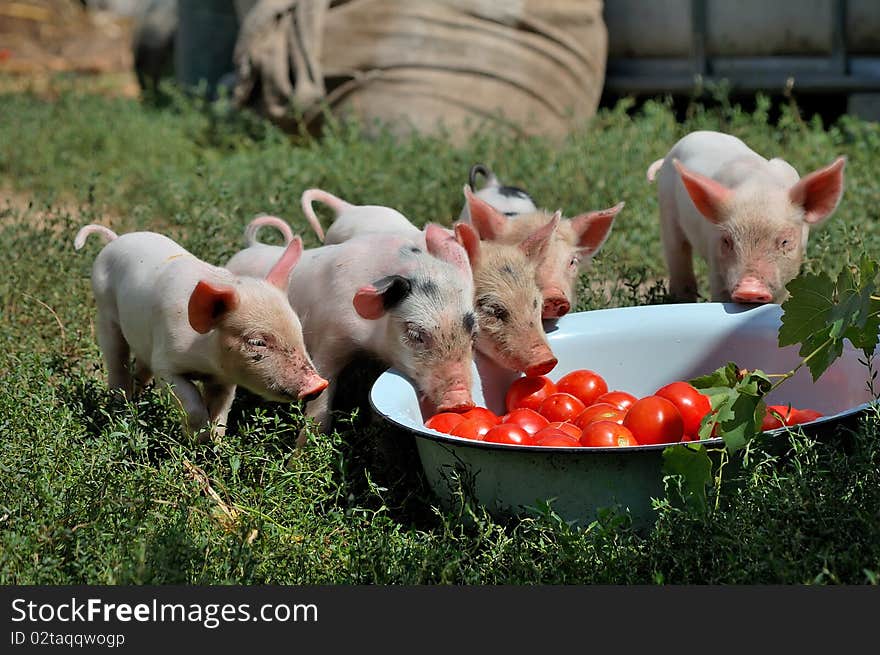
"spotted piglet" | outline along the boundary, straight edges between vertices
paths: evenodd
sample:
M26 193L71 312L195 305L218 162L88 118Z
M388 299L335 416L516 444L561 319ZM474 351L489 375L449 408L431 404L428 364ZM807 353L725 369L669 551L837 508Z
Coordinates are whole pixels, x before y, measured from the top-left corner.
M372 234L304 251L302 259L287 282L288 299L303 322L305 342L319 369L331 379L330 387L307 406L307 414L318 420L321 432L329 428L329 410L338 373L359 353L369 354L410 377L429 411L462 411L474 406L471 394L472 374L472 346L476 331L471 274L465 250L439 226L429 225L425 232L425 248L416 245L409 239L383 234ZM239 274L260 276L275 267L285 248L250 241L247 248L234 255L226 267ZM264 225L273 223L264 216L258 220ZM303 432L297 442L300 446L307 435Z
M515 243L505 244L479 241L479 237L470 225L462 224L456 226L455 237L467 250L474 286L478 325L477 350L504 369L535 375L546 374L558 363L551 350L541 323L542 295L537 283L537 273L552 246L554 235L559 223L558 217L548 217L547 221L525 234ZM421 247L426 244L426 233L416 227L401 213L389 207L352 205L320 189L308 189L302 196L303 208L314 227L318 220L311 206L314 201L319 201L333 208L337 216L325 235L327 243L337 243L368 234L404 238Z
M538 210L534 200L530 194L521 188L502 183L487 165L479 163L472 166L469 172L468 183L476 196L487 203L505 216L512 218L522 214L528 214ZM466 201L459 217L459 222L471 224L469 207ZM477 182L478 176L482 176L485 180L483 187L478 187Z

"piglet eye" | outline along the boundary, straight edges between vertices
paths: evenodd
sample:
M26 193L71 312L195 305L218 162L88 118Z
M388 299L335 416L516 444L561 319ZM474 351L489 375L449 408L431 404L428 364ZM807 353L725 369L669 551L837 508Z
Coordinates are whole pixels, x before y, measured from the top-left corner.
M580 261L578 257L573 257L570 261L570 267L577 267Z
M410 341L415 343L422 344L425 342L425 331L419 327L409 323L406 327L406 338Z
M266 343L263 339L259 338L247 338L247 344L254 347L265 347Z
M731 238L727 236L722 236L722 246L724 250L729 251L733 250L733 242Z

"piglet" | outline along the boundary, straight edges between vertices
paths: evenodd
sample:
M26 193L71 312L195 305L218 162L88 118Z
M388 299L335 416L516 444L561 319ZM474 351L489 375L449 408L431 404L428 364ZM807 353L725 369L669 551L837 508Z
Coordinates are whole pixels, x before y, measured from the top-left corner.
M462 411L474 406L471 394L472 374L472 346L476 331L471 274L465 250L439 226L429 225L425 232L425 247L417 246L410 239L384 234L371 234L305 251L288 284L288 298L303 322L305 342L319 369L331 379L330 387L306 407L307 414L317 420L322 433L329 427L329 408L335 388L335 377L358 353L370 355L410 377L430 411ZM261 276L274 268L285 249L249 241L247 248L234 255L226 267L241 275ZM302 432L297 445L301 445L307 435ZM274 223L263 216L263 225Z
M329 383L317 373L304 346L301 323L285 297L286 279L302 254L302 241L296 237L265 273L265 279L242 277L200 260L170 239L154 232L136 232L119 236L104 226L94 224L83 227L75 237L74 247L81 250L90 234L97 233L109 242L96 257L90 278L97 305L97 336L108 372L110 390L121 389L129 399L134 391L128 357L134 355L134 378L142 387L154 376L169 385L186 413L185 431L202 441L210 437L212 422L215 435L222 437L237 385L270 400L286 402L317 397Z
M463 223L456 226L455 235L467 252L474 285L478 326L477 349L502 367L535 375L547 373L558 363L549 346L541 322L542 296L537 284L537 269L546 257L559 222L558 217L547 217L546 221L524 235L515 243L506 244L482 242L472 226ZM310 189L303 193L303 208L310 210L312 201L316 199L331 206L338 213L326 236L326 242L338 242L369 234L406 239L420 248L425 248L426 235L395 209L379 206L355 206L319 189ZM313 221L313 212L308 220Z
M610 208L582 214L570 219L563 219L561 211L551 214L544 211L536 211L509 218L474 193L467 185L465 191L466 203L471 222L481 239L505 244L520 243L543 225L554 219L558 222L558 227L537 270L537 279L543 297L542 314L543 319L556 319L569 312L574 301L576 281L579 273L586 268L590 260L599 250L609 235L615 218L624 206L622 202Z
M558 216L553 218L515 245L479 241L479 236L471 225L459 224L455 226L456 237L468 252L474 282L478 327L477 350L502 368L534 376L549 373L557 364L541 322L542 295L537 283L538 264L544 260L559 221Z
M507 217L512 217L537 211L537 207L531 195L521 188L501 183L497 177L488 166L479 163L472 166L469 172L468 183L476 196ZM470 224L469 206L465 202L459 218L459 222ZM485 184L478 189L477 182L478 176L485 178Z
M354 205L322 189L313 188L305 190L301 196L301 207L308 221L320 240L326 244L336 244L344 242L355 236L368 233L377 233L396 234L418 239L421 231L410 223L404 215L390 207L370 205ZM319 219L314 211L312 204L317 201L326 205L334 211L335 217L331 226L325 234Z
M649 182L657 178L662 240L670 278L670 293L681 301L694 301L697 296L697 284L693 269L692 250L696 250L708 263L712 300L751 303L781 303L787 296L786 284L798 274L804 255L810 227L821 224L834 212L843 195L845 158L840 156L832 163L801 178L792 166L779 157L768 160L756 153L738 138L718 132L696 131L680 139L664 158L653 163L648 170Z

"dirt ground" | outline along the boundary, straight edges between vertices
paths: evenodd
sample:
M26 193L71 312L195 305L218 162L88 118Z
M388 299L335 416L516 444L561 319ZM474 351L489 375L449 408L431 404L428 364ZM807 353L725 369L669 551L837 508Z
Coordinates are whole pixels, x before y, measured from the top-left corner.
M87 11L78 0L0 0L0 93L27 90L50 98L61 90L72 87L80 91L137 98L140 91L133 69L132 40L133 26L130 20L99 11ZM31 194L12 189L8 184L0 184L0 211L18 220L41 221L46 217L41 209L33 206ZM57 210L78 214L75 202L62 199Z
M53 95L60 85L75 83L77 87L87 91L134 97L138 95L139 89L133 69L132 41L133 27L131 20L100 11L87 11L79 0L0 0L0 92L27 90L44 95Z

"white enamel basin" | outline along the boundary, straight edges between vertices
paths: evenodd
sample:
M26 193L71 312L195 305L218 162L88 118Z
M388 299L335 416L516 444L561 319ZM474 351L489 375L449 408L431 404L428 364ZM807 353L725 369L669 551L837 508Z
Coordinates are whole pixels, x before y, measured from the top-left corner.
M375 412L390 425L414 436L426 477L442 502L449 502L453 474L464 475L478 501L497 513L517 513L543 500L551 500L553 509L567 520L583 523L593 519L597 509L617 504L630 510L636 524L646 525L653 520L650 499L663 494L661 466L663 445L600 449L500 445L463 439L424 428L424 414L411 381L392 369L382 374L371 388L370 400ZM555 380L575 369L588 368L604 376L610 390L625 390L639 397L649 395L671 381L689 379L712 371L730 360L745 368L759 368L768 373L788 373L800 360L796 347L778 348L776 339L782 311L778 305L748 306L720 302L621 308L569 314L547 329L550 344L560 363L548 376ZM867 370L859 361L861 352L847 346L843 355L814 385L806 366L767 398L769 404L788 404L820 411L826 416L813 425L833 424L864 410L872 399L866 387ZM504 413L504 393L516 376L480 358L474 365L474 401L498 413ZM706 443L721 444L717 438Z

